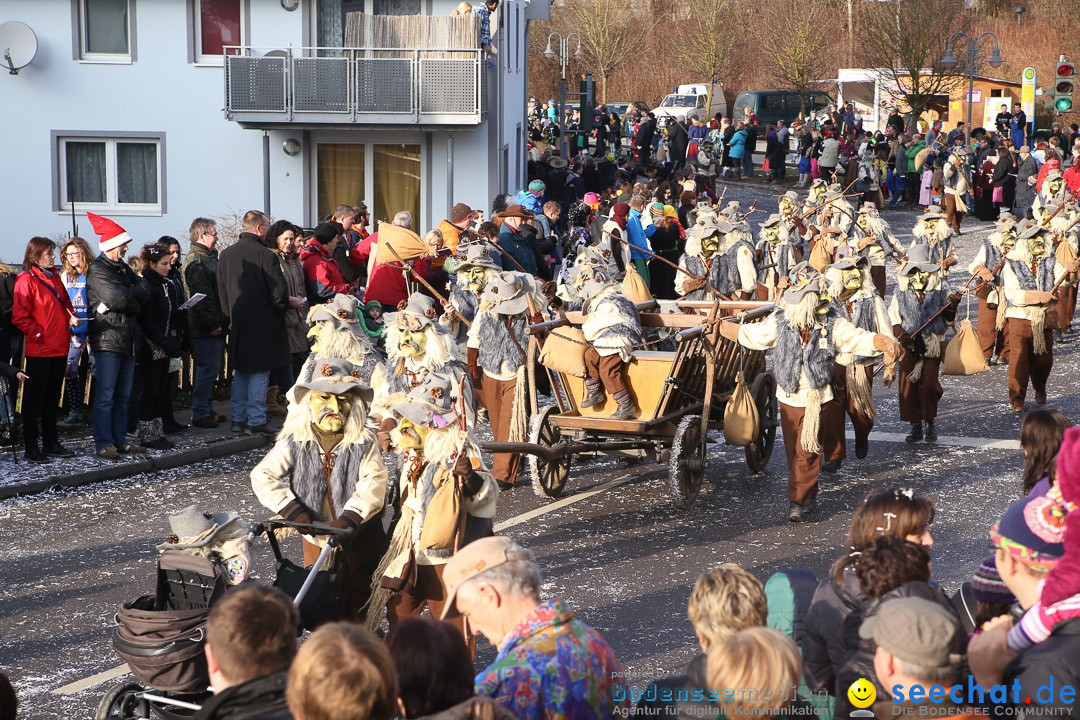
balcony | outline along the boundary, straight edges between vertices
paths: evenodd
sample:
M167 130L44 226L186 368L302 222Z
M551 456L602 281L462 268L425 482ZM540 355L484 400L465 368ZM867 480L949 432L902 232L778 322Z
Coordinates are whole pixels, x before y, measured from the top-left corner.
M225 61L225 118L251 128L353 126L394 126L467 127L479 125L486 111L485 64L480 49L396 48L288 48L229 47Z

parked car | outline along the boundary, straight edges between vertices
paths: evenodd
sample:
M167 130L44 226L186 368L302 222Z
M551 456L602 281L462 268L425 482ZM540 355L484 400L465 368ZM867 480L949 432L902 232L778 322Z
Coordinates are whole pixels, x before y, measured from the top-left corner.
M757 116L758 123L762 126L783 120L788 124L800 116L800 98L798 92L782 90L778 91L747 91L739 93L733 106L733 119L742 120L747 107ZM820 91L807 91L802 116L815 116L835 101L827 94Z
M705 84L688 84L677 86L675 91L665 97L658 107L651 110L658 119L666 117L673 118L681 115L687 117L696 116L704 120L714 117L718 112L722 115L727 115L727 104L723 89L717 85L712 86L711 98L709 94L709 86Z
M608 101L605 106L609 113L614 113L621 117L632 109L640 111L647 108L644 104L639 101Z

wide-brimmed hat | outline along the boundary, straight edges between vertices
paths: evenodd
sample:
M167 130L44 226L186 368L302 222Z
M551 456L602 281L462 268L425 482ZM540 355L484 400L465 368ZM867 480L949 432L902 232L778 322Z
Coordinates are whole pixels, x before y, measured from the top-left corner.
M929 219L944 219L947 217L939 205L929 205L926 210L918 219L922 220Z
M497 219L502 220L513 217L514 218L520 218L530 220L534 218L534 213L520 205L515 204L507 207L506 210L497 215Z
M348 360L317 356L305 364L305 371L294 385L292 391L295 399L298 403L308 391L331 393L337 395L349 393L357 394L366 403L370 403L373 396L373 389L365 384L360 370Z
M359 323L358 312L358 300L354 296L338 293L329 302L314 306L309 312L307 318L308 323L328 322L337 327L347 326L353 328Z
M568 164L565 158L559 157L551 157L548 161L548 165L553 169L563 169L567 167Z
M775 213L767 217L761 224L761 228L769 228L777 225L781 223L782 219L781 214Z
M177 538L173 542L171 536L168 541L157 546L159 550L194 548L204 547L210 544L224 531L235 529L241 520L237 513L204 513L197 505L193 504L182 509L179 513L169 516L170 534Z
M454 423L458 417L453 404L453 388L451 378L439 373L429 372L420 383L407 394L405 402L394 405L393 410L413 423L420 426L440 428Z
M1048 228L1040 224L1029 224L1019 233L1018 237L1021 239L1028 239L1039 236L1041 234L1048 231Z
M847 245L843 245L838 248L836 259L829 267L839 270L844 270L865 267L868 263L867 258L855 252L854 249Z
M730 223L722 220L717 220L715 216L711 215L707 215L694 226L693 230L696 238L701 240L717 234L724 235L734 230L734 226Z
M1052 180L1059 180L1063 179L1063 174L1057 169L1051 169L1044 178L1044 185Z
M503 315L517 315L527 310L529 297L534 290L533 280L531 276L521 273L510 271L503 271L489 281L486 286L482 298L482 303L490 306L497 313Z
M819 272L811 266L808 262L804 261L792 268L789 274L789 284L783 295L783 302L788 305L798 304L807 293L821 293L821 277Z
M415 326L418 322L417 329L434 324L439 314L433 299L419 292L414 292L409 297L403 308L400 304L397 312L388 314L386 318L388 324L396 322L400 319L409 319Z
M491 248L486 245L477 243L465 246L464 253L459 254L457 266L455 272L467 267L479 267L497 270L502 270L501 266L496 262L491 253Z
M929 255L929 249L927 245L921 243L917 243L912 246L908 252L906 261L900 266L899 271L902 276L907 276L918 270L925 272L937 272L941 269L939 264L930 260Z
M794 203L798 204L800 201L798 194L792 190L788 190L784 194L778 197L790 199Z

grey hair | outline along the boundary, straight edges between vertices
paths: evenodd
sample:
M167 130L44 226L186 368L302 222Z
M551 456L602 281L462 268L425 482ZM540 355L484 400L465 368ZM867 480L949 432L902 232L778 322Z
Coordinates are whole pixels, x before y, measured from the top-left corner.
M959 668L952 665L947 665L943 667L928 667L906 661L894 656L899 671L907 676L925 683L948 685L956 682L959 674Z
M394 217L392 223L394 225L408 229L412 229L413 223L411 212L403 210L398 212Z
M473 589L480 584L485 583L492 585L503 595L525 597L540 602L540 590L542 579L539 567L534 561L532 552L513 541L505 550L509 553L520 553L525 559L511 560L482 572L463 583L459 589L459 594L467 588Z

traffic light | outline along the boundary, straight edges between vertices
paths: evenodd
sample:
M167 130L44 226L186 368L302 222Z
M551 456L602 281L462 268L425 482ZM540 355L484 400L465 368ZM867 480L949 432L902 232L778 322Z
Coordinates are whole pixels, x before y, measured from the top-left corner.
M580 82L579 91L579 130L587 134L592 132L594 125L594 115L596 103L595 98L595 85L591 74L586 74L585 79Z
M1054 108L1056 112L1062 113L1071 111L1073 106L1073 94L1075 81L1074 74L1074 65L1070 62L1064 60L1062 55L1056 67L1056 78L1054 92Z

